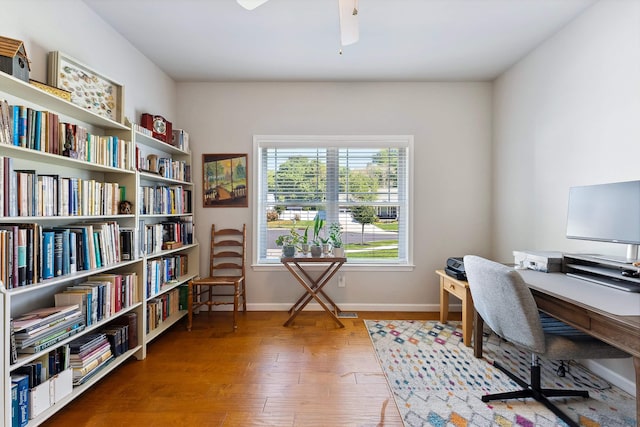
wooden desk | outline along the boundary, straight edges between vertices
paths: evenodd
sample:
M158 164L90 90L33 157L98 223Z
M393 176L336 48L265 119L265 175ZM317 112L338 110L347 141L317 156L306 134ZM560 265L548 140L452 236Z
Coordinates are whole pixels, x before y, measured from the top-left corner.
M449 295L452 294L459 298L462 303L462 319L463 341L466 346L471 346L473 327L474 307L468 283L466 281L456 279L446 274L444 270L436 270L436 274L440 277L440 323L447 323L449 306Z
M297 316L312 299L315 299L342 329L345 325L339 320L338 315L341 311L335 303L322 289L346 261L346 257L308 257L284 257L280 260L303 287L306 291L288 311L290 316L284 324L284 326L289 326ZM317 265L326 267L315 280L304 267L319 266ZM331 304L331 308L326 304Z
M640 421L640 294L626 292L572 278L560 273L542 273L523 269L520 273L530 288L540 310L628 353L632 356L635 370L636 396L636 419ZM478 358L482 357L482 340L483 320L476 312L474 330L474 355ZM608 312L601 308L606 307Z

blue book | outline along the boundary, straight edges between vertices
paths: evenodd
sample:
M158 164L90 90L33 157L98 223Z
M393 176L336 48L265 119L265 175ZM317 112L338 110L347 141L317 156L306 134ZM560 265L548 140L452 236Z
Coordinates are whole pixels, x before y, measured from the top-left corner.
M27 147L27 107L23 106L19 106L18 125L18 136L19 146L23 147Z
M17 416L18 424L14 424L14 426L25 427L29 420L29 375L12 375L11 380L12 384L17 384L17 406L18 410Z
M54 232L54 276L57 277L62 275L62 267L63 257L62 253L63 249L63 234L60 232Z
M19 105L15 105L13 106L12 107L12 133L13 145L18 146L19 146L19 123L20 107Z
M35 110L35 119L34 140L34 144L33 148L36 150L40 150L41 148L41 137L42 115L42 111L37 110L36 112Z
M102 267L102 248L100 244L100 232L96 231L95 230L93 234L94 240L95 257L96 263L96 267L98 268Z
M70 272L70 230L67 228L55 228L56 235L61 234L61 255L60 253L61 273L63 275L68 275Z
M77 272L77 233L74 231L70 231L69 234L69 273L72 274Z
M54 244L55 232L51 231L43 231L42 246L42 279L49 279L54 277Z
M71 225L71 230L80 234L78 241L78 245L76 257L77 258L76 262L79 267L78 270L89 270L92 268L92 264L91 260L92 256L91 248L93 247L93 229L91 225Z
M18 383L11 383L11 402L12 426L16 426L20 425L19 417L18 416L19 412L18 395Z

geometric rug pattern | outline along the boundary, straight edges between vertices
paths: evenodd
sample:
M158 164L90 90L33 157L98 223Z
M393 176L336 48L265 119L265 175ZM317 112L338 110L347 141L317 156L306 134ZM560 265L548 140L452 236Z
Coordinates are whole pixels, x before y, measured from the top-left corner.
M517 390L519 386L490 363L495 360L528 382L529 376L530 354L519 350L493 334L484 337L482 360L473 357L473 348L464 346L459 322L441 323L434 321L364 320L377 356L404 422L406 426L462 427L471 426L531 427L538 426L565 426L566 424L540 403L532 399L517 399L504 401L482 402L480 397L485 394ZM567 388L588 390L591 397L551 398L562 410L581 425L587 427L630 427L638 425L635 418L636 402L634 397L605 381L574 362L570 362L563 378L557 374L560 362L541 358L542 384L544 388Z

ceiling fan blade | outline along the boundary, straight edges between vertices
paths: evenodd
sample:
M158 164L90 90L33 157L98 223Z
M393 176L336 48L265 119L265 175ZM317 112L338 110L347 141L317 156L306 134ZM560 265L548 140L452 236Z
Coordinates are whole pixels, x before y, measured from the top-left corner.
M356 43L359 39L359 29L357 11L357 0L338 0L339 4L340 29L341 31L341 44L344 46Z
M252 10L258 7L263 4L269 0L237 0L237 3L244 8L248 10Z

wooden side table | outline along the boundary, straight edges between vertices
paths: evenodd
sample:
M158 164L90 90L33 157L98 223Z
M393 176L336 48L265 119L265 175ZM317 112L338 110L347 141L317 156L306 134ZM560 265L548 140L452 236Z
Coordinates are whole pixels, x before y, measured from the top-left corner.
M466 346L471 346L471 342L473 330L473 323L474 311L473 302L468 283L465 281L456 279L446 274L444 270L436 270L436 274L440 276L440 323L447 323L449 306L449 295L452 294L459 298L462 303L462 319L463 341Z
M280 260L303 287L306 291L289 310L290 316L283 326L289 326L310 301L314 298L340 327L344 329L344 324L339 320L338 316L341 311L337 305L323 290L323 288L346 261L346 257L309 257L300 256L296 257L284 257ZM316 266L321 265L325 265L323 270L316 279L312 277L305 267L307 265Z

